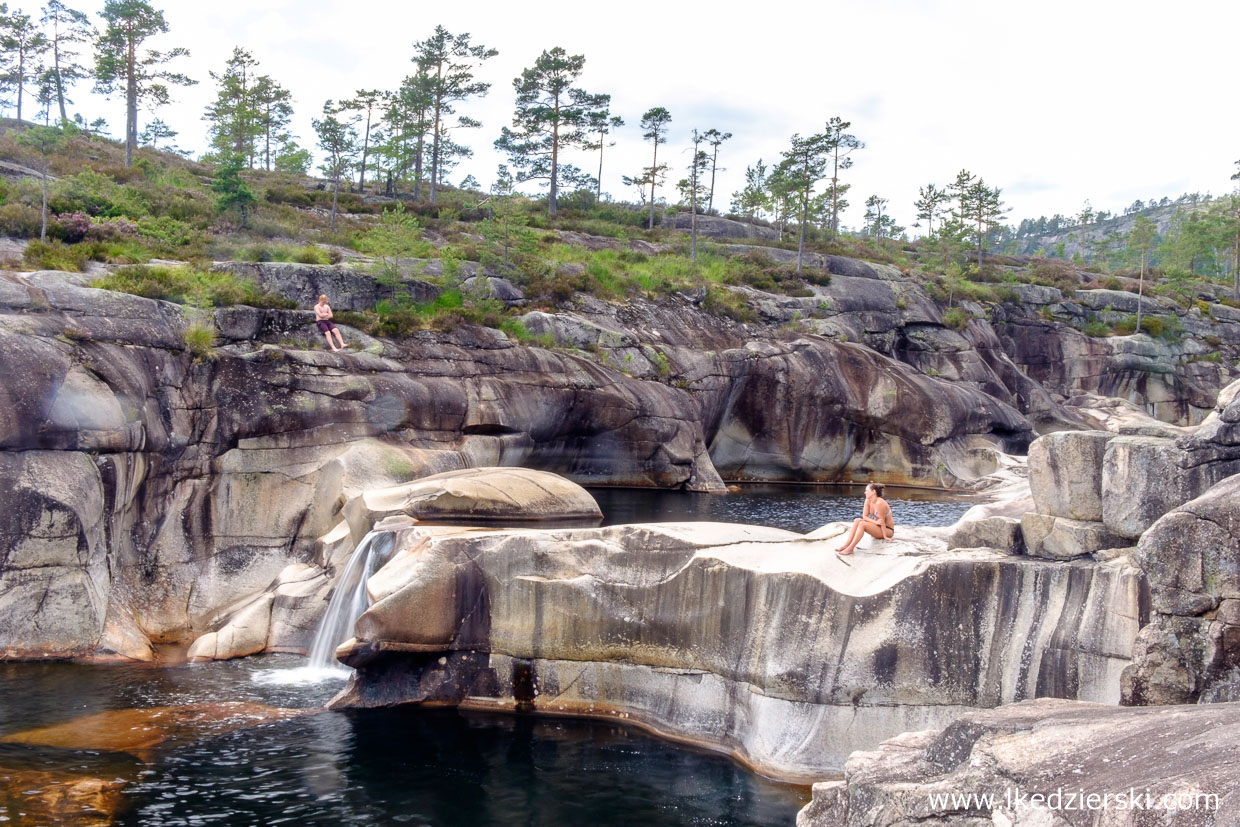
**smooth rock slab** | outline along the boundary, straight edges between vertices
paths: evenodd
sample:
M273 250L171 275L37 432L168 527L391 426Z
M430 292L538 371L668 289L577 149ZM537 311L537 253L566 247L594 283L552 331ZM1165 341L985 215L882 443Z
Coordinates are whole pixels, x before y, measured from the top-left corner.
M813 799L798 815L797 827L891 827L915 824L1062 827L1093 824L1114 827L1234 825L1240 821L1240 742L1240 703L1135 709L1044 699L966 715L940 731L906 733L883 743L874 751L854 753L846 763L844 780L814 784Z
M1021 518L1021 531L1028 555L1055 560L1069 560L1085 556L1101 550L1123 545L1123 538L1111 533L1103 523L1068 519L1041 514L1027 513Z
M362 497L365 507L375 518L400 513L423 519L520 520L532 521L575 518L602 519L602 513L592 496L581 486L556 474L524 468L510 467L482 467L434 474L404 485L365 493Z
M1113 435L1099 431L1079 431L1048 434L1034 441L1029 448L1029 484L1039 513L1081 521L1102 521L1102 469L1104 452Z
M1143 622L1140 574L1125 561L1052 563L982 551L929 551L913 530L842 562L831 551L840 538L816 539L774 529L718 523L630 525L577 530L439 531L420 549L399 550L367 583L371 604L337 655L358 672L332 705L338 707L415 703L454 704L623 717L667 735L728 751L772 776L805 779L838 769L849 752L915 726L941 726L963 711L1044 694L1118 702L1120 673L1129 662L1132 641Z

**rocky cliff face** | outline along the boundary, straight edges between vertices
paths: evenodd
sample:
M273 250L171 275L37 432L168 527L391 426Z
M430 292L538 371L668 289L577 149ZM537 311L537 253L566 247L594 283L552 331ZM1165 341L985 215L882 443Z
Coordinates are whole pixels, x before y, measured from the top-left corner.
M1233 769L1240 756L1233 733L1240 724L1240 704L1134 710L1042 699L964 716L944 729L907 733L882 743L876 750L855 753L847 762L843 780L814 784L813 801L798 814L797 827L891 827L914 824L984 827L1030 825L1049 827L1094 824L1134 827L1156 824L1183 827L1232 823L1240 801L1240 784Z
M850 751L902 731L944 724L963 711L1041 695L1115 702L1133 638L1144 619L1142 580L1128 562L1047 564L985 551L945 552L933 537L899 539L843 563L830 552L842 526L806 538L783 531L724 524L656 524L573 530L440 533L396 556L368 582L371 606L356 624L356 638L338 654L358 671L349 688L332 703L338 707L401 703L458 704L623 718L677 738L725 749L776 777L809 778L839 768Z
M520 346L494 330L463 328L450 335L424 332L398 344L347 332L363 349L339 356L322 351L307 312L234 307L194 316L215 328L219 342L210 358L194 360L182 344L190 320L178 306L82 287L80 277L54 273L0 275L0 343L6 354L0 397L0 455L8 513L0 521L0 609L6 619L0 650L7 657L74 656L150 657L150 642L185 642L217 626L230 609L265 592L290 563L323 564L314 542L337 526L343 504L360 491L449 470L496 464L546 469L584 483L722 490L722 479L869 480L966 487L996 468L1002 451L1022 451L1039 427L1081 427L1085 419L1059 402L1068 387L1048 389L1026 373L1021 331L978 319L960 333L943 326L937 306L895 269L825 255L815 264L833 272L833 283L802 299L737 289L761 320L747 325L703 312L704 292L618 305L580 298L573 309L525 314L528 328L554 337L554 349ZM346 268L244 264L244 271L268 288L309 304L322 289L339 296L340 307L366 307L379 297L373 278ZM1048 340L1067 342L1080 335L1039 321ZM1186 398L1180 371L1166 379L1178 406ZM415 295L431 286L410 281Z

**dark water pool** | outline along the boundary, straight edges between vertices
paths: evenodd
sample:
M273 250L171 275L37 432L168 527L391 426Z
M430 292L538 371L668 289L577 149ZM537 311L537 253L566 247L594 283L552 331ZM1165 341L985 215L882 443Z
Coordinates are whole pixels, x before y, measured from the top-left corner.
M15 824L49 823L34 815L41 771L54 770L60 779L97 778L123 784L112 823L124 825L402 824L477 827L492 825L792 825L808 791L762 779L723 756L668 744L636 729L604 722L435 710L398 709L314 714L222 732L179 730L163 743L131 753L58 743L57 747L0 743L0 819ZM0 664L0 736L125 708L246 701L285 707L318 707L341 685L337 682L290 686L256 681L304 661L289 655L226 662L176 667L95 667L60 664ZM59 823L104 823L83 814Z
M745 484L737 491L723 495L644 489L589 488L604 513L604 525L637 522L696 521L702 520L762 525L805 533L832 521L850 521L860 515L864 496L864 485L813 486ZM897 525L943 526L953 524L969 508L983 499L928 490L887 488L885 494Z
M542 825L791 825L809 790L772 782L745 770L725 756L666 743L637 729L606 722L423 709L328 712L319 709L342 684L273 682L305 662L296 656L271 656L199 665L106 667L63 664L0 664L0 824L235 825L424 825L472 827ZM625 489L590 489L605 513L604 523L704 520L750 523L807 532L828 522L857 517L863 499L861 486L819 487L748 485L726 496ZM888 489L897 525L947 525L977 501L928 492ZM218 705L225 701L312 710L298 717L270 721ZM178 722L202 715L208 723L178 725L150 738L150 722L124 710L149 710L175 706L167 715ZM37 736L34 743L4 743L5 736L64 723L54 737Z

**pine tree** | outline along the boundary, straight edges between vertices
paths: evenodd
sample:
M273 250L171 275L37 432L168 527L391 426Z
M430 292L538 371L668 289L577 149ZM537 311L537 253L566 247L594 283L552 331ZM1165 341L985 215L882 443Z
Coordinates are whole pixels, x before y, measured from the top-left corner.
M189 55L189 51L181 46L164 52L152 49L141 51L139 47L150 37L168 32L169 28L161 11L156 10L143 0L105 0L104 7L99 13L106 23L105 29L96 42L95 70L95 91L109 95L123 92L126 100L125 166L131 166L133 151L137 143L137 114L140 103L146 102L158 106L167 105L170 101L167 84L190 85L197 83L184 75L159 68L174 59Z
M218 85L216 100L206 107L203 118L209 122L209 132L214 157L226 159L236 156L248 160L253 157L255 140L259 132L259 113L256 107L254 89L256 83L258 62L251 53L239 47L235 47L222 73L210 72L210 76Z
M169 140L175 137L180 133L170 128L162 119L156 118L149 122L139 137L140 145L149 146L154 149L158 149L160 140ZM174 145L169 147L169 151L177 151Z
M222 212L236 208L240 217L240 227L245 228L249 213L257 199L240 174L242 169L246 166L244 156L235 153L227 156L217 165L213 173L211 190L217 195L217 209Z
M48 0L40 21L44 28L50 30L47 37L52 60L52 64L49 68L53 81L62 122L68 120L66 109L66 89L78 81L89 76L89 70L77 60L79 53L75 48L76 44L88 43L94 40L96 33L86 14L66 6L59 0Z
M934 236L934 222L936 217L940 217L945 210L950 196L946 191L938 187L933 182L919 189L919 198L914 204L917 214L918 222L913 226L919 226L922 220L927 221L927 236Z
M767 182L767 167L760 158L755 165L747 167L745 173L745 185L742 190L733 193L731 211L752 218L757 218L759 214L770 207L770 199Z
M473 74L475 67L498 54L498 50L471 45L469 33L453 35L442 26L438 26L427 40L414 43L414 61L427 78L433 116L430 130L432 138L429 202L435 203L441 168L445 160L444 142L450 131L445 119L455 113L453 104L464 101L471 97L485 95L491 84L476 81ZM457 127L468 128L479 126L478 121L459 116Z
M700 203L707 194L703 179L711 158L700 146L708 140L704 134L695 129L691 132L692 140L692 159L688 168L689 177L680 181L678 185L682 194L682 202L687 202L690 210L691 261L697 263L697 224L696 219Z
M821 133L801 138L797 133L792 136L790 149L783 153L784 160L779 165L781 176L798 195L800 203L800 220L796 272L801 272L810 193L815 184L824 176L829 152L832 148L829 134Z
M4 57L6 79L16 91L16 119L22 121L23 98L27 87L33 83L37 83L44 70L42 60L51 45L28 15L16 10L11 14L0 14L0 50Z
M46 243L47 237L48 209L48 185L47 162L49 154L65 143L77 131L69 121L61 121L58 126L38 125L31 125L17 134L17 143L33 149L40 153L42 163L41 168L42 195L40 242Z
M372 120L376 111L384 101L384 94L379 90L358 90L353 98L341 103L342 108L359 113L359 121L364 118L365 124L362 144L359 177L359 191L365 192L365 176L370 145Z
M607 142L606 138L613 131L625 125L623 118L610 114L610 95L603 94L595 96L591 109L586 115L586 132L592 136L583 147L588 150L598 149L599 155L599 164L596 182L596 201L601 199L601 183L603 171L603 153L605 147L615 146L615 141Z
M421 193L426 143L433 125L432 116L433 99L431 94L429 77L423 72L405 78L396 92L388 98L383 117L385 140L377 149L389 160L393 178L404 181L412 171L414 200L421 200Z
M505 126L494 146L507 154L517 172L516 181L545 180L549 185L548 214L556 215L557 199L561 181L560 154L564 149L585 146L588 141L588 114L597 104L597 98L574 85L584 68L584 55L569 55L561 46L542 53L532 67L526 69L513 82L517 97L512 131Z
M653 107L644 113L639 124L645 130L643 137L651 141L653 145L652 165L645 170L643 176L650 185L649 223L647 229L653 229L655 205L655 188L667 168L666 164L659 166L657 159L658 146L662 143L666 143L666 135L671 116L667 109L663 107Z
M962 194L962 219L968 223L976 245L977 267L980 273L982 266L982 255L984 243L988 233L999 221L1005 212L1000 189L988 187L982 178L976 178Z
M716 174L718 170L718 161L719 145L733 137L731 132L722 132L713 128L706 131L703 135L704 140L713 148L710 157L710 181L706 212L713 213L713 199L715 187Z
M262 75L257 78L253 86L252 107L255 113L255 133L263 138L263 167L269 171L273 168L273 163L290 141L291 137L284 132L292 117L292 94L268 75Z
M342 110L329 100L323 105L323 118L311 121L318 136L320 149L326 154L326 158L320 169L333 183L333 197L328 230L334 232L336 220L340 179L346 174L356 149L357 139L356 131L350 123L341 120L338 116Z
M1138 291L1138 305L1136 330L1140 331L1142 311L1142 302L1147 260L1155 242L1155 226L1152 220L1144 215L1139 215L1136 219L1127 240L1130 247L1139 254L1140 262L1140 277Z
M838 215L843 208L840 202L846 188L839 184L839 172L851 168L853 161L851 157L852 152L864 148L865 144L847 131L852 124L837 117L833 117L827 122L824 134L826 147L832 163L832 173L830 181L830 191L832 199L831 220L831 237L837 236L839 231Z

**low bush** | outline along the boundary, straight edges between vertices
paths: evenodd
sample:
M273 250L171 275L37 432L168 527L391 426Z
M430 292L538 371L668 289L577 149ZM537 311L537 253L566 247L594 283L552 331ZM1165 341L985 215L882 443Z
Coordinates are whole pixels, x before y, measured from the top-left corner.
M1034 259L1028 271L1030 279L1033 283L1057 288L1066 296L1072 296L1081 285L1080 277L1074 267L1069 263L1059 259L1048 258Z
M36 238L40 235L42 224L41 209L25 204L13 203L0 206L0 234L20 238Z
M213 357L213 351L216 339L214 328L209 324L195 322L189 325L184 332L183 337L185 349L197 360Z
M69 272L82 272L88 257L85 250L78 246L66 245L59 241L43 243L36 240L30 240L23 254L23 264L34 270L55 270Z
M241 304L257 307L292 308L295 303L263 290L252 282L225 271L200 269L191 267L161 267L145 265L138 265L119 269L90 284L94 287L195 306L224 306Z
M944 311L941 317L943 324L953 330L960 331L964 330L972 317L969 313L958 307L952 307Z
M718 285L711 284L707 286L705 296L702 302L703 309L713 314L723 316L744 323L751 323L757 321L757 313L745 301L743 297L738 295L734 292Z

